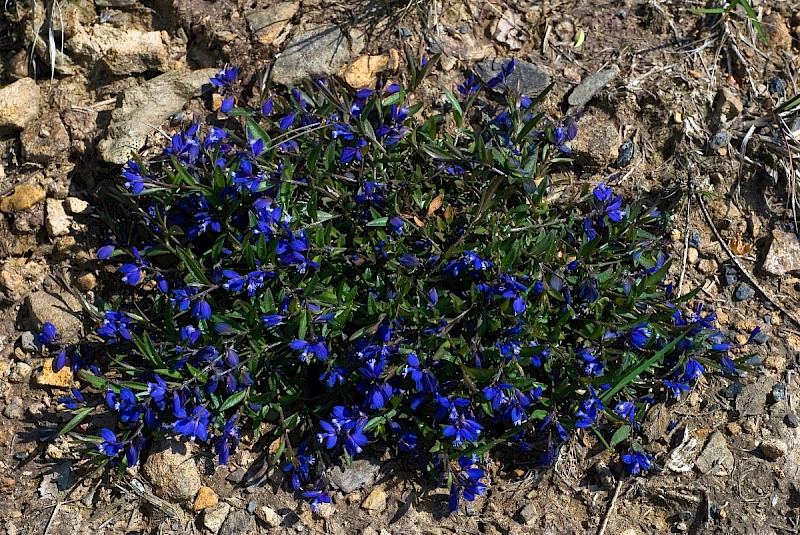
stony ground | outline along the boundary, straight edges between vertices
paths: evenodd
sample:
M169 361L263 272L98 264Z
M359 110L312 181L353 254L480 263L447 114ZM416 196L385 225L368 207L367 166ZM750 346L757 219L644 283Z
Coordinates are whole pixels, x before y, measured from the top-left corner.
M55 63L51 67L46 3L9 0L0 16L0 194L0 528L7 533L339 533L634 534L653 533L798 533L800 527L800 432L797 428L800 264L797 219L799 118L787 104L798 92L795 77L800 61L800 2L751 2L767 36L766 43L741 11L721 17L692 13L701 3L655 0L565 1L439 0L396 1L270 0L73 0L53 5ZM561 176L574 182L615 178L629 193L652 196L673 214L674 279L684 292L700 285L700 298L717 311L723 328L742 342L756 325L762 327L749 372L734 381L712 377L676 405L653 407L643 428L661 471L639 479L616 479L622 468L586 434L574 437L552 470L538 471L530 458L502 458L493 465L491 492L457 516L446 516L446 496L395 463L381 461L381 451L333 475L334 504L315 515L282 488L274 468L259 469L260 445L246 445L228 468L216 468L207 452L153 444L142 470L131 470L122 478L86 471L65 440L44 440L70 417L55 411L57 399L75 380L67 370L55 375L35 348L33 332L47 319L69 340L93 331L90 307L107 279L92 254L104 233L105 190L131 151L156 152L164 136L212 113L219 105L200 90L210 73L225 63L238 64L254 83L267 71L276 82L291 83L310 75L338 75L355 88L402 78L405 50L418 57L443 52L443 61L424 97L435 102L442 86L452 87L469 68L486 77L499 57L523 59L516 82L530 94L555 81L544 110L556 118L574 114L580 126L575 166Z

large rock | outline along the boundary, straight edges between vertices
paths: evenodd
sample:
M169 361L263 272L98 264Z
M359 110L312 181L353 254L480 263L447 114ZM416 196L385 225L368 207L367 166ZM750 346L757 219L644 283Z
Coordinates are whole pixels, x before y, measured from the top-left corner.
M87 66L92 66L100 61L115 75L126 75L151 71L164 72L168 70L169 60L169 51L160 31L143 32L133 29L124 30L108 25L93 25L88 32L80 32L68 41L67 46L77 60Z
M82 322L79 316L82 309L81 304L74 296L68 293L52 294L42 291L38 291L29 295L27 300L30 324L30 329L40 330L45 322L50 322L55 325L59 338L62 342L71 343L79 339L82 328Z
M713 433L701 454L697 459L695 464L703 474L709 474L717 476L728 476L733 473L734 465L734 458L727 444L724 434L719 431Z
M612 118L605 113L598 110L585 114L578 124L578 136L572 143L572 148L577 162L583 165L598 166L605 166L615 161L619 155L619 148L621 144L621 136Z
M201 486L200 473L192 456L191 443L172 439L161 439L152 447L143 466L145 475L154 486L159 487L167 498L180 503L195 498Z
M777 276L781 276L787 273L800 271L800 242L796 234L775 229L772 232L772 241L764 262L762 267L766 272Z
M53 238L69 234L71 225L71 219L66 213L62 201L55 199L47 199L46 206L46 213L45 226L50 237Z
M35 81L30 78L23 78L0 89L0 133L20 130L35 120L39 115L42 102L41 93Z
M334 486L346 494L370 485L374 483L379 469L379 465L363 458L352 462L350 466L336 467L330 470L329 475L330 479Z
M128 89L118 99L118 107L112 113L111 123L107 129L105 137L99 144L99 154L107 162L121 164L127 162L132 152L136 152L143 147L147 137L156 127L181 110L187 101L202 94L203 86L210 87L209 79L216 74L217 69L202 69L194 71L175 71L155 77L142 85Z
M300 6L298 1L290 1L286 2L280 2L273 5L269 2L258 5L251 11L246 12L245 16L248 26L258 41L264 45L270 45L276 40L297 13Z
M49 113L25 127L20 137L24 159L28 161L45 164L68 153L70 146L70 139L66 129L58 114Z
M32 206L45 200L46 196L45 190L38 185L30 184L20 184L12 194L0 200L0 212L9 213L19 212L31 208Z
M588 76L574 89L568 98L568 102L571 108L580 108L587 104L594 96L595 94L612 81L620 74L620 69L616 64Z
M498 92L503 92L510 88L514 92L518 92L530 96L535 96L545 89L550 83L550 76L548 72L534 64L518 60L515 68L506 79L504 84L497 85L494 90ZM510 59L497 57L483 60L475 65L475 73L486 83L500 73L502 68L507 65Z
M280 84L292 84L309 77L326 77L335 73L355 55L359 54L364 47L364 35L353 31L349 32L340 26L332 25L305 30L291 40L275 62L272 71L273 80Z

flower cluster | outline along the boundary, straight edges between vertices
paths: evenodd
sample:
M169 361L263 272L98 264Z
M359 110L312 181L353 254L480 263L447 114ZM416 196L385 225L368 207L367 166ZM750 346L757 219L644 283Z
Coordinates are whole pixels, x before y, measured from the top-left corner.
M413 84L351 93L326 80L268 91L246 108L234 67L224 69L211 80L223 96L219 121L174 133L161 158L148 163L134 159L124 167L118 200L129 231L98 251L98 259L126 258L118 268L121 281L136 288L130 301L106 305L97 333L103 341L100 361L66 349L57 366L70 362L83 383L103 395L118 424L96 431L94 454L131 467L150 438L172 433L213 448L223 464L234 454L242 436L270 423L272 457L286 473L288 485L316 506L330 501L324 473L338 456L357 457L374 443L389 444L399 454L419 457L432 475L449 486L451 510L485 493L487 482L483 468L496 445L509 445L549 462L574 429L594 428L598 435L632 447L622 459L634 475L647 471L653 461L636 442L638 422L656 396L679 395L719 360L728 370L736 367L710 313L684 311L665 279L669 263L664 251L664 215L640 202L627 202L614 190L613 178L577 189L554 204L549 168L562 164L578 129L574 122L546 121L532 109L537 99L522 94L502 103L478 99L482 89L472 76L447 96L451 104L444 112L422 118L413 91L436 62L413 66ZM86 392L75 391L63 406L88 416ZM60 350L56 330L47 323L39 339L50 351ZM487 86L502 84L515 68L512 60Z

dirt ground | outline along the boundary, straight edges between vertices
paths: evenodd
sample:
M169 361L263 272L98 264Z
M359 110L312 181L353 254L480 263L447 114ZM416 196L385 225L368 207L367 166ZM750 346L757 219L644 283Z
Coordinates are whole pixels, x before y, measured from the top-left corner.
M8 534L129 533L233 533L440 534L634 534L663 533L781 534L800 532L800 434L797 417L800 382L796 369L800 338L800 244L797 239L800 116L788 103L799 94L795 76L800 66L800 1L751 1L767 41L741 9L725 15L702 15L690 10L718 4L674 0L573 0L538 2L531 0L284 0L64 0L54 8L56 64L52 79L46 23L35 36L32 27L47 20L46 4L9 0L0 14L0 89L13 86L26 100L14 109L0 99L0 433L0 530ZM620 478L622 466L589 435L576 434L548 471L520 454L499 455L492 466L488 495L448 517L446 494L395 461L382 463L375 480L348 494L335 493L333 506L316 515L280 486L273 468L254 486L245 472L258 457L261 445L245 445L228 467L217 468L207 451L194 454L204 482L225 505L214 507L221 519L163 500L136 469L121 478L85 472L66 441L43 440L70 417L53 410L69 383L42 376L43 359L32 349L31 331L49 305L45 293L64 296L63 319L79 335L81 303L103 294L104 273L91 254L107 233L96 209L104 205L103 189L120 174L120 165L98 148L109 135L120 95L165 73L237 64L251 81L271 67L289 80L313 61L291 52L298 41L319 39L320 27L339 33L342 50L330 51L330 71L354 83L404 79L394 64L406 48L419 57L443 52L443 61L422 98L438 99L440 86L453 87L473 65L487 58L517 57L546 72L556 86L544 105L550 117L576 116L581 133L574 146L576 164L562 175L571 181L613 181L632 195L648 195L672 213L673 279L683 292L701 285L700 299L717 311L722 328L741 343L756 325L765 333L750 347L752 369L735 381L713 376L676 404L652 408L642 430L658 466L645 478ZM156 126L169 134L210 112L211 99L186 95L185 105L151 126L142 150L153 151L161 142ZM574 110L575 89L592 74L610 69L620 71Z

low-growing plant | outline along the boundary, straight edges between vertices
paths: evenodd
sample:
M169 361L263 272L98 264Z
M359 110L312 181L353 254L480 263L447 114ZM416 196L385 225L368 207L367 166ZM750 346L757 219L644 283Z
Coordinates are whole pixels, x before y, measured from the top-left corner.
M485 461L499 448L516 448L547 465L576 428L590 430L608 447L628 445L623 460L633 475L650 469L653 458L637 443L637 427L646 407L658 398L679 395L715 361L733 366L711 312L688 312L665 279L669 266L663 214L639 201L628 203L606 183L559 184L549 175L552 165L565 165L577 124L550 121L535 109L542 97L515 95L498 104L471 75L454 93L444 89L445 105L436 111L413 101L414 91L436 61L411 67L411 85L352 92L327 79L265 92L256 110L244 106L236 68L223 69L212 81L223 96L219 126L195 126L173 136L162 157L148 162L134 159L125 166L118 201L129 217L125 225L113 219L114 240L97 251L100 260L124 258L120 279L137 290L103 306L102 350L68 349L57 354L56 367L71 365L86 388L105 394L105 404L118 418L115 427L98 429L80 422L101 410L76 390L62 402L77 414L61 432L82 438L92 459L133 466L150 438L172 433L211 446L224 465L243 436L263 440L270 461L286 471L288 486L302 493L314 507L329 500L326 470L342 457L349 462L372 443L413 458L450 491L450 509L486 491ZM55 354L59 349L56 332L48 324L40 338ZM514 67L513 59L486 86L499 87Z

